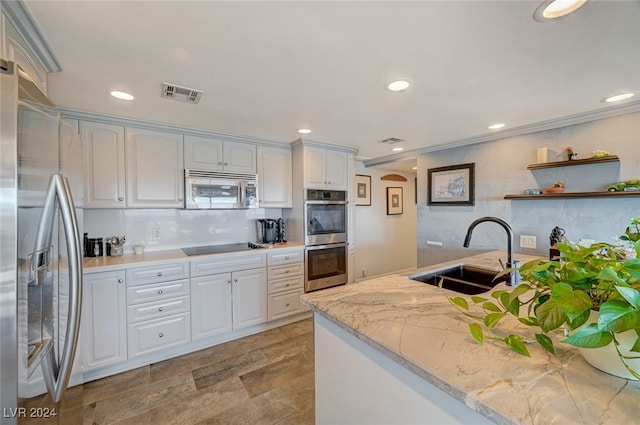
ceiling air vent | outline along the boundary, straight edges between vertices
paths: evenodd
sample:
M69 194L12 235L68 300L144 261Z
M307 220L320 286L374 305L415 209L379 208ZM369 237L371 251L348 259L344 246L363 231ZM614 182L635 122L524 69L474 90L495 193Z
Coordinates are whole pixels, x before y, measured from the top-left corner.
M379 141L382 143L390 145L405 141L406 140L394 137L392 137Z
M203 93L203 91L198 90L181 86L175 84L163 82L162 89L162 96L172 99L189 103L197 104L199 101Z

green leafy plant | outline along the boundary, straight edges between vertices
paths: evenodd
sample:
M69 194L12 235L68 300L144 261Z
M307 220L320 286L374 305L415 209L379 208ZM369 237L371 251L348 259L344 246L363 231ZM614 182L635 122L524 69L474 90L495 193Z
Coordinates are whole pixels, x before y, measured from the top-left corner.
M559 260L535 260L524 264L520 269L523 283L511 290L494 290L488 297L478 296L471 297L471 304L465 297L449 297L450 302L462 312L477 321L470 324L470 331L476 342L483 343L485 339L499 340L520 354L530 356L526 343L533 342L518 334L511 334L505 337L498 336L496 327L502 319L510 315L515 317L523 324L536 328L535 339L548 353L555 353L553 342L549 335L555 330L566 330L563 342L577 347L595 348L613 344L623 364L634 377L640 379L640 372L632 369L626 360L640 358L640 253L640 217L632 220L621 240L632 241L634 250L608 243L598 243L587 247L569 243L561 243L557 245L561 255ZM617 334L632 329L638 337L630 351L637 352L638 356L626 356L621 353ZM599 311L597 323L586 324L592 310Z

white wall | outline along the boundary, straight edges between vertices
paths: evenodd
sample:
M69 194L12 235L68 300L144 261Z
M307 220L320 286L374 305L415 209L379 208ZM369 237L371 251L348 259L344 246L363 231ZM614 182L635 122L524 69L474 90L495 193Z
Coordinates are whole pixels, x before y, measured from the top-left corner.
M228 210L188 210L166 209L84 209L84 230L91 237L126 236L125 252L132 252L132 245L139 244L145 245L147 251L163 250L194 246L257 241L256 219L265 218L277 218L281 216L282 209ZM159 229L160 236L159 240L154 240L154 229Z
M374 276L410 268L416 267L417 247L415 188L415 175L394 171L372 168L365 168L361 162L356 162L356 174L371 175L371 206L357 206L355 214L355 242L356 246L355 267L355 276L356 280L363 278L363 268L366 272L366 277ZM386 187L403 187L403 215L386 215ZM385 174L400 174L407 178L407 182L389 181L379 180Z
M476 218L483 216L497 216L507 221L514 230L516 251L548 255L549 235L555 225L565 229L567 238L574 241L583 238L609 242L623 232L631 217L640 216L640 198L601 198L538 200L504 200L504 195L521 193L528 188L544 188L559 179L565 181L567 192L605 190L607 185L622 180L640 177L640 151L637 146L640 135L640 112L592 122L474 145L425 154L418 158L418 266L424 266L466 253L462 246L467 227ZM475 206L427 206L427 169L469 162L476 163L475 189ZM527 164L536 163L537 147L548 147L550 162L566 159L562 154L565 146L572 146L578 154L577 158L589 158L593 150L604 149L620 157L620 162L534 170L526 170ZM506 249L506 234L500 227L491 223L482 223L474 232L470 248ZM520 234L534 235L537 239L537 250L519 249ZM427 246L427 240L443 241L443 248Z

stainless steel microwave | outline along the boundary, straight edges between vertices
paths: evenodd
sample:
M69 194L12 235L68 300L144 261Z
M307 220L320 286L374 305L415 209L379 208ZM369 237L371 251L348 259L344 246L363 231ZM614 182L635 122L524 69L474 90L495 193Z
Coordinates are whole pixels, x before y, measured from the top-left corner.
M185 169L185 209L246 209L258 207L258 176L254 174L221 172Z

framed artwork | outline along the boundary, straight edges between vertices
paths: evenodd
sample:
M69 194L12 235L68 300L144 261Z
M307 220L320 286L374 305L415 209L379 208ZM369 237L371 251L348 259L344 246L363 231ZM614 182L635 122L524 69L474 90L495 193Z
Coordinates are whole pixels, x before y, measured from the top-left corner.
M371 206L371 176L365 175L356 175L356 205L367 206Z
M387 195L387 215L396 215L403 214L403 187L386 187Z
M474 205L475 182L474 179L475 163L457 165L428 169L428 205Z

